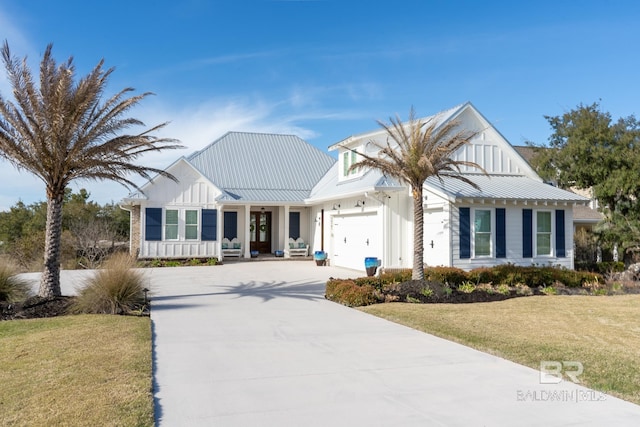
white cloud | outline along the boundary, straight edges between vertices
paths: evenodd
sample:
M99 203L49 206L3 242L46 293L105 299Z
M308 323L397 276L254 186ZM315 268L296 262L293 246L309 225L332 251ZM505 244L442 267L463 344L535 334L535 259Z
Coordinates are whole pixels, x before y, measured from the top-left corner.
M294 134L306 139L315 136L315 132L296 123L302 118L289 114L280 114L281 104L246 98L213 100L202 104L182 106L176 109L153 98L148 98L141 103L137 109L133 109L130 116L140 118L149 127L168 121L168 125L159 132L157 136L179 139L186 150L168 150L157 153L150 153L138 159L141 164L163 170L181 156L186 156L204 147L229 131L240 131ZM21 199L26 203L44 200L44 184L24 172L19 173L4 161L0 166L0 181L20 183L19 187L6 186L0 190L0 211L7 209ZM91 194L91 199L101 204L113 201L117 202L128 194L128 190L120 184L110 182L78 181L71 184L73 192L85 187ZM142 177L131 176L132 180L141 186L145 181Z

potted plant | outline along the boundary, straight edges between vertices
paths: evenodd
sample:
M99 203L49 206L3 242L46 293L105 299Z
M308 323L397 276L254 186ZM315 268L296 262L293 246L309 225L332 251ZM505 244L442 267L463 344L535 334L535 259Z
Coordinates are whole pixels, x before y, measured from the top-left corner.
M314 254L314 259L317 265L318 266L322 266L326 265L326 263L327 253L323 251L315 251Z

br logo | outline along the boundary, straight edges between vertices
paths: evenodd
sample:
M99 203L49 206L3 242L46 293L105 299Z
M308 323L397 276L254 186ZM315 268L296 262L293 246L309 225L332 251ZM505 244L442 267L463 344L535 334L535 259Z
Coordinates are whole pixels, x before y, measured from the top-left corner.
M580 383L578 376L583 373L583 366L581 362L573 361L540 361L540 384L559 384L563 379L563 375L565 375L574 383Z

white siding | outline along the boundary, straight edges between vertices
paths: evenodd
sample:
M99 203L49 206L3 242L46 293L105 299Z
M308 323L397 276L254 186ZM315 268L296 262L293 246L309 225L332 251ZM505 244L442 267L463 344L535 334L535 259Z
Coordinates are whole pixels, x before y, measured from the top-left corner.
M155 179L152 185L146 188L146 196L153 202L141 204L141 237L139 258L174 258L213 257L218 256L218 241L203 241L197 240L191 241L146 241L144 236L146 221L145 208L149 207L153 208L200 209L216 209L215 198L221 193L196 171L185 162L178 162L168 171L178 179L178 183L160 176ZM223 225L219 221L218 230ZM198 222L201 228L201 217Z
M459 206L453 207L451 214L453 227L451 231L453 255L453 266L466 270L470 270L479 267L488 267L508 263L524 266L536 265L546 265L561 266L569 269L573 269L573 217L571 205L553 205L546 206L542 205L506 204L478 204L464 206L473 209L492 209L492 222L495 226L495 208L505 208L506 258L485 257L476 259L473 255L473 236L472 240L472 253L470 259L460 259L460 247ZM537 210L546 210L552 212L552 242L553 252L552 256L535 256L535 245L534 249L534 256L529 258L523 258L522 213L524 209L532 209L534 217ZM555 211L562 208L565 212L565 257L555 257L555 212ZM493 234L492 243L495 250L495 227L492 227ZM535 240L535 228L532 236Z

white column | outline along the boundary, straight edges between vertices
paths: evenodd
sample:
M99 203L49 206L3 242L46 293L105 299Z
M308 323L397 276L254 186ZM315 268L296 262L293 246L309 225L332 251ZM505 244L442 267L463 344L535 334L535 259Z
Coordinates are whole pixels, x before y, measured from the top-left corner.
M289 216L290 208L287 204L284 207L284 245L285 257L288 258L290 257L289 250L288 252L289 246Z
M245 205L245 233L243 246L244 254L244 258L251 258L250 251L250 234L251 236L250 227L251 223L250 222L250 215L251 205Z
M217 206L217 219L216 242L216 251L218 255L218 259L222 261L223 257L221 248L222 240L224 236L224 230L223 217L222 206Z

